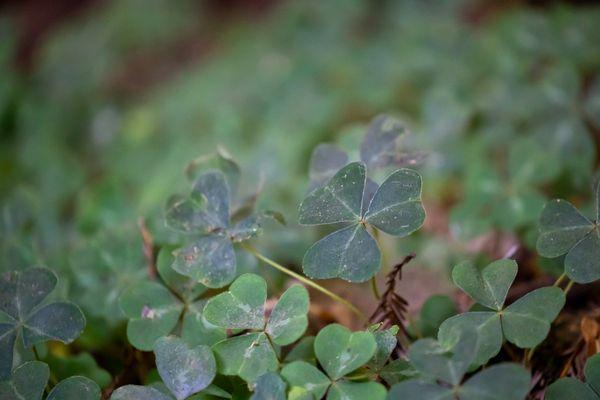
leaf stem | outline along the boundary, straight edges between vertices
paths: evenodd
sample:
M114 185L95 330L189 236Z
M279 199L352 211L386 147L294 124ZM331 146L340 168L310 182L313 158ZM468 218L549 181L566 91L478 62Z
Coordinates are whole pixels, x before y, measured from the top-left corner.
M319 291L347 307L365 322L369 319L355 306L353 304L334 293L303 276L290 270L260 253L259 251L250 244L242 242L240 243L241 247L256 257L256 258L286 274Z
M566 296L573 286L574 282L575 281L569 280L568 284L567 285L564 290L564 292L565 296Z
M559 286L562 281L566 276L566 274L564 271L557 279L554 283L553 286Z
M376 278L374 275L371 279L371 285L372 291L376 299L379 300L381 299L381 296L377 285Z

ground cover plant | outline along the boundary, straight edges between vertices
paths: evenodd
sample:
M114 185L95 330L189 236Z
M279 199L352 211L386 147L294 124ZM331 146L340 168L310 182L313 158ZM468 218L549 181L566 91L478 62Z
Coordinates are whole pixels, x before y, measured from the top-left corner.
M600 8L591 4L486 5L472 0L443 3L345 1L274 2L263 9L227 12L211 3L125 0L95 4L40 40L40 50L27 71L22 65L23 40L19 17L0 17L0 114L0 399L151 399L342 399L555 400L600 398L600 163L600 58L598 28Z

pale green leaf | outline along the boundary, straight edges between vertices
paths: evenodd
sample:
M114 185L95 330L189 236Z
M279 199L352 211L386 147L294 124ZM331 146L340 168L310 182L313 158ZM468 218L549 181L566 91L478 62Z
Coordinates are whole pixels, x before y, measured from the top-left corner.
M338 171L346 165L348 161L348 155L338 147L334 145L326 143L323 143L316 146L312 153L309 165L309 173L310 183L309 190L313 190L318 187L321 186L334 176L337 171Z
M172 397L167 395L156 389L151 387L147 387L135 385L126 385L115 390L111 395L110 400L172 400Z
M327 395L327 400L361 400L365 399L374 400L385 400L387 391L382 384L375 382L351 382L342 380L333 383L330 388Z
M95 382L87 378L80 376L73 376L58 383L51 391L46 399L47 400L100 400L101 396L101 390Z
M263 375L257 380L253 395L251 396L250 400L286 400L286 385L279 375L270 372Z
M173 336L159 338L154 345L154 350L158 372L165 384L171 392L178 400L182 400L195 393L199 392L207 387L212 381L216 374L216 364L215 359L209 347L205 345L201 345L191 348L182 340Z
M265 373L269 371L275 371L278 366L278 360L275 352L268 340L266 334L262 333L249 333L239 336L229 338L217 343L212 348L217 361L218 371L224 375L236 375L249 382L252 382Z
M265 280L260 276L253 274L244 274L237 278L231 285L228 291L220 294L208 300L205 306L203 314L207 321L214 325L224 328L231 329L262 329L264 325L264 306L267 296L267 289Z
M182 327L181 336L189 346L207 345L211 346L220 341L226 338L226 332L225 330L210 323L205 319L202 313L205 303L203 300L189 305L184 317Z
M378 330L373 333L376 341L377 347L373 358L369 361L368 366L376 371L382 368L386 363L397 344L397 340L396 336L399 330L398 326L393 325L391 328L383 330Z
M321 330L316 337L315 342L315 354L320 363L331 379L335 380L353 371L367 363L374 355L376 348L376 342L372 332L351 332L346 328L338 324L330 324Z
M459 391L459 396L460 400L524 400L530 389L530 382L531 378L529 373L526 369L519 365L510 363L500 363L492 366L483 370L466 381L461 387Z
M292 343L302 336L306 329L308 324L307 316L309 305L309 298L308 291L302 286L297 284L292 286L285 291L272 311L267 324L265 331L271 338L274 343L278 345L286 345Z
M317 399L321 399L325 394L331 384L331 380L316 367L304 361L296 361L289 364L285 365L281 372L282 377L287 381L290 386L295 387L302 387L310 393Z

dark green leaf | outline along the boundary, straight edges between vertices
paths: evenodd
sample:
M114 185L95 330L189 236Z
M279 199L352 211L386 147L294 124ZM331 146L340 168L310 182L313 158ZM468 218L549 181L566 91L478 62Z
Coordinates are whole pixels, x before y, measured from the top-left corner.
M448 296L440 295L433 295L427 299L421 308L420 314L420 318L418 322L418 329L420 334L425 337L432 337L436 336L440 325L447 319L457 314L457 308L455 304Z
M97 384L93 381L87 378L80 376L73 376L58 383L51 391L46 399L47 400L100 400L101 396L101 391Z
M302 286L296 284L287 289L280 298L278 302L271 312L265 331L270 337L273 342L278 345L286 345L292 343L302 336L306 329L308 324L307 314L309 307L309 298L308 291Z
M44 306L34 311L24 322L22 334L25 346L29 347L38 343L49 340L57 340L66 343L70 343L76 339L82 333L85 326L85 319L80 309L75 304L64 302L56 302Z
M328 391L327 400L360 400L364 399L377 400L385 400L386 396L386 390L384 386L376 382L351 382L342 380L333 383Z
M11 380L0 382L0 399L5 400L21 399L24 400L40 400L43 393L49 377L49 370L47 365L38 361L31 361L23 364L14 370L10 379Z
M115 390L111 395L110 400L172 400L171 396L164 394L158 390L154 388L134 385L126 385Z
M375 241L361 224L356 224L339 230L321 239L308 249L303 260L303 269L306 275L315 279L325 279L339 277L351 282L362 282L371 278L380 267L380 253Z
M404 400L452 400L456 397L451 389L439 386L437 384L415 380L407 380L409 381L404 381L392 386L387 397L388 400L395 400L399 399Z
M545 396L545 400L563 400L567 399L586 400L598 400L600 397L587 385L574 378L566 377L559 380L550 385L546 391Z
M372 120L366 133L360 147L360 156L362 161L366 164L369 169L379 168L388 166L394 163L397 157L399 148L399 140L406 132L406 128L402 122L392 117L385 115L379 115Z
M483 370L466 381L459 390L459 396L460 400L524 400L530 389L530 382L531 378L529 372L520 365L509 363L500 363Z

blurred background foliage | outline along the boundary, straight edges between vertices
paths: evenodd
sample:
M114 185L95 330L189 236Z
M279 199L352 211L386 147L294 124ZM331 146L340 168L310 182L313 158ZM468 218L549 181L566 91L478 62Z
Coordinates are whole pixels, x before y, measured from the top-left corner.
M93 328L79 342L92 348L111 337L102 334L123 322L115 301L122 288L147 274L138 221L142 217L157 246L173 242L172 234L162 226L163 206L172 193L186 193L189 184L182 172L189 161L222 145L241 164L244 174L241 184L247 194L262 186L259 205L284 212L288 227L270 226L261 243L273 257L295 267L318 232L296 227L296 208L308 185L308 164L313 147L322 142L335 142L354 151L371 117L387 112L404 120L412 131L406 146L429 154L417 168L424 176L424 199L429 218L421 232L403 241L387 240L384 244L395 258L414 250L423 270L444 271L467 253L496 258L516 244L530 267L525 276L538 276L562 263L538 259L534 250L539 211L548 198L563 197L591 211L591 185L597 170L600 136L600 7L589 4L464 1L377 1L357 0L230 2L147 0L90 1L45 31L28 61L23 62L23 19L17 2L6 7L0 20L0 132L1 269L23 268L36 264L47 265L61 274L61 292L83 307ZM443 291L444 284L434 282L428 292Z

